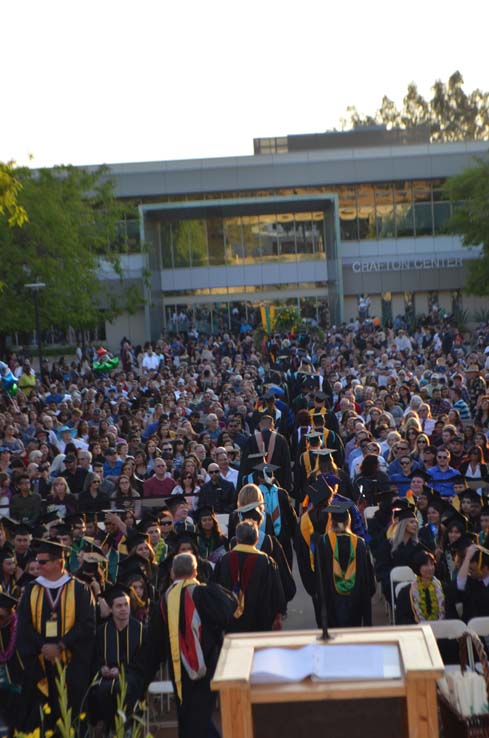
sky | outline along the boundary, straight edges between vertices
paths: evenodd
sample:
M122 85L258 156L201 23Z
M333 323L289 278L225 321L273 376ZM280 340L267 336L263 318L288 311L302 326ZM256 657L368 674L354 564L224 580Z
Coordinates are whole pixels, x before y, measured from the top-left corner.
M159 0L5 0L0 3L2 102L0 121L0 160L39 167L60 164L93 164L252 155L254 137L319 132L339 127L349 104L368 114L376 110L384 94L400 103L409 83L414 81L425 97L436 78L446 81L454 70L462 71L467 92L477 87L489 91L489 66L486 53L489 10L488 1L418 0L402 3L380 0L295 0L227 1Z

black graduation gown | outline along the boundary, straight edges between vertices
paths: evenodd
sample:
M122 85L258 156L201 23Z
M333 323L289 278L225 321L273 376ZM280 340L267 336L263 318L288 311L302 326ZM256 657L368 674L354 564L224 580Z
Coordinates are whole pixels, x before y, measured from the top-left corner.
M197 586L193 589L192 598L201 620L201 645L207 670L205 676L197 680L190 680L182 663L181 675L182 683L182 702L176 701L179 726L179 738L208 738L215 701L215 694L211 692L210 685L217 663L222 642L222 634L232 617L237 605L236 599L225 589L214 583ZM153 679L161 663L169 662L171 678L174 683L173 665L171 655L165 597L153 609L144 646L140 658L135 660L134 668L129 670L129 684L136 683L139 688L139 697L143 696L148 685ZM180 627L183 631L185 620L185 606L180 607Z
M78 714L85 694L89 685L90 671L95 632L95 605L90 591L84 583L74 579L75 622L72 628L64 633L60 632L61 628L60 606L58 604L58 635L54 637L45 637L46 626L51 614L47 596L43 595L41 617L42 634L35 629L31 612L31 593L36 589L36 595L42 595L43 587L35 581L27 584L18 609L18 625L17 638L18 648L25 667L22 688L22 703L27 707L17 715L17 729L27 732L32 731L40 722L39 708L47 699L39 690L37 684L46 675L49 688L49 702L53 712L47 721L54 724L58 714L57 708L58 700L54 681L57 674L56 665L45 662L45 674L38 657L44 643L58 643L61 639L67 650L72 654L66 673L69 700L74 716ZM52 596L55 600L58 590L53 589Z
M158 593L163 594L168 589L172 582L170 574L173 562L174 554L170 555L160 563L158 568L159 574L158 578L159 582ZM208 583L212 577L213 568L209 561L196 554L197 562L197 578L200 583Z
M226 632L257 632L270 630L277 614L286 612L286 601L277 565L273 559L265 554L246 546L246 551L238 550L243 547L238 546L227 554L217 562L213 575L214 580L230 591L238 595L238 588L244 595L244 609L242 615L238 618L233 618L226 628ZM239 585L233 567L236 561L236 573L239 572Z
M292 484L291 461L289 446L287 440L277 432L276 437L275 445L272 457L268 459L268 462L279 467L276 471L275 475L281 487L288 491L292 491ZM243 479L249 474L253 472L253 468L260 460L256 458L249 458L250 455L259 453L257 442L253 433L248 440L241 454L241 461L237 489L239 491L243 485ZM268 450L270 439L265 431L263 435L265 447Z
M381 583L383 593L387 600L390 601L390 573L393 568L399 566L412 566L413 555L421 550L425 550L421 543L415 543L410 539L407 544L401 543L395 551L392 551L392 541L384 537L377 549L377 554L375 560L375 571L377 580Z
M273 535L265 534L262 545L257 547L273 559L277 565L285 597L287 603L292 600L296 593L296 584L282 546L277 538ZM230 542L231 550L236 544L236 540L234 537Z
M463 620L467 623L471 618L478 617L489 616L489 586L485 586L484 582L467 576L465 590L457 590L457 599L463 603Z
M371 599L375 592L375 583L372 566L365 542L362 538L357 537L356 560L356 576L355 583L349 594L345 595L340 594L336 591L333 575L333 552L328 535L319 536L315 535L315 565L319 597L315 603L315 609L318 626L321 626L320 607L323 593L326 599L328 627L351 627L370 626L372 622ZM345 533L337 535L339 560L343 571L347 567L350 549L350 534ZM323 580L323 587L320 586L319 577Z
M0 662L0 668L3 672L0 684L0 718L4 720L11 729L14 727L14 718L20 706L20 699L19 695L23 677L23 663L17 649L15 649L10 659L6 662ZM10 622L0 628L0 651L6 650L10 641Z
M112 618L97 628L93 669L95 683L93 683L88 696L87 704L89 719L93 726L102 720L108 728L112 725L115 714L119 683L119 678L111 679L103 678L100 672L102 666L124 668L126 672L128 667L137 656L142 646L144 631L142 623L131 617L128 624L124 629L119 631L116 627ZM131 706L126 698L126 708L129 713Z

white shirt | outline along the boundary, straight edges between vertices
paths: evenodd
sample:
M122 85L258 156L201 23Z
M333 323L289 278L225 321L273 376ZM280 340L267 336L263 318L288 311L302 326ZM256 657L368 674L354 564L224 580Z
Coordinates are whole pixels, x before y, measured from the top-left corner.
M224 475L220 469L220 472L221 476L225 479L230 482L234 485L235 489L237 489L238 476L238 472L237 470L232 468L233 467L229 467L227 472Z
M148 355L150 354L145 354L143 359L142 366L145 370L150 371L158 369L160 362L160 358L156 354Z

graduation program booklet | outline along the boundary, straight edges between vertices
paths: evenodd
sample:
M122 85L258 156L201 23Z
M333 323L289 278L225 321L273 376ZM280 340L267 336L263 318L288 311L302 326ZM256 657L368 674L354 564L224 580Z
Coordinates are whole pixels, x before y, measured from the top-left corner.
M315 681L369 680L401 678L401 671L398 646L389 644L351 644L323 645L318 643L299 648L267 648L255 651L251 674L251 684L258 684L281 682L297 682L309 677Z

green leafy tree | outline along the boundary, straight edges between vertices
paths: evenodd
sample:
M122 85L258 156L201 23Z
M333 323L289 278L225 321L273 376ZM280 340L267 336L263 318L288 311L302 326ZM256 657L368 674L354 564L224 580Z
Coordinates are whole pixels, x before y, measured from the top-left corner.
M6 215L8 220L8 225L21 227L27 220L27 214L24 208L18 203L19 194L22 188L21 184L14 174L14 162L9 162L5 163L0 163L0 215Z
M42 328L50 326L84 328L92 326L99 322L101 307L109 319L125 306L123 285L103 287L98 277L99 260L109 260L123 281L120 258L125 246L120 233L120 222L130 207L115 200L112 183L105 168L90 171L68 166L35 171L27 169L17 169L10 172L17 183L16 190L17 205L27 214L28 220L12 222L8 208L0 216L0 253L3 287L0 292L0 349L6 335L16 331L31 330L34 322L32 295L23 287L26 283L39 281L47 284L39 300ZM134 303L133 291L128 291Z
M385 124L388 128L409 129L421 126L427 128L431 142L442 142L464 140L484 140L489 138L489 93L476 89L469 93L464 92L462 74L457 70L450 77L447 83L437 80L433 85L431 99L425 99L419 92L416 84L412 83L408 86L401 110L389 97L384 96L379 109L373 114L363 115L353 106L347 108L347 114L343 121L343 126L356 128L374 125Z
M468 263L468 277L465 287L468 293L483 296L489 294L489 162L478 159L476 165L447 180L445 188L447 194L454 204L453 214L449 223L449 230L461 236L463 245L467 247L482 246L481 257Z

